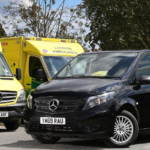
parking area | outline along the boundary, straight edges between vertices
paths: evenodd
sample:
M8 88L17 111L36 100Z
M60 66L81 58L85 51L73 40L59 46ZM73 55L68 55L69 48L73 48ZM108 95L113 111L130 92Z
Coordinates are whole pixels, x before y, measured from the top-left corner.
M100 150L105 150L110 149L112 148L108 148L103 142L99 141L91 140L87 140L71 138L63 138L58 142L55 144L49 145L51 144L42 144L38 143L31 138L31 136L26 134L23 127L21 127L15 132L7 132L5 128L2 126L0 126L0 149L3 150L21 150L26 149L37 150L48 150L46 149L55 150L66 149L71 150L75 149L82 150L82 149L87 150L91 149ZM134 145L132 145L128 148L123 149L125 150L129 149L136 150L143 150L150 149L150 135L146 135L148 136L140 136L137 140Z

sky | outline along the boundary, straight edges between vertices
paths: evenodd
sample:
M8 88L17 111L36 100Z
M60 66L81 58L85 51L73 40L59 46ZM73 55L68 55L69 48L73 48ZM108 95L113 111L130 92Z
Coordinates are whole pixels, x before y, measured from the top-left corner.
M4 19L3 16L4 15L2 9L3 7L8 5L8 1L12 1L10 0L0 0L0 24L3 19ZM80 4L82 0L66 0L65 2L65 6L71 6ZM8 36L12 33L13 33L12 25L10 25L10 24L6 22L7 24L8 25L3 25L3 29L4 28L6 33ZM56 7L56 8L61 4L62 0L54 0L56 1L56 5L55 3L54 8ZM30 0L22 0L28 5L32 4L28 1ZM25 24L24 23L20 23L19 28L20 26L20 28L25 26ZM7 29L4 27L8 26L10 28ZM87 34L89 31L89 29L87 29ZM30 36L32 35L28 35L26 36ZM88 45L90 44L86 44ZM85 46L87 47L89 46Z
M66 0L66 5L72 6L73 5L77 5L81 3L81 0ZM59 4L63 1L61 0L56 0L57 5L55 6L59 6Z
M3 19L3 14L4 16L2 9L3 7L8 5L8 1L12 1L10 0L0 0L0 24ZM66 0L65 5L67 6L71 6L80 4L81 0ZM12 32L11 24L10 26L9 24L9 29L5 29L5 31L7 34L7 35ZM56 8L61 4L62 0L56 0L56 5L55 3L54 9L56 6ZM28 1L30 0L22 0L28 5L32 4ZM23 24L20 24L20 26L23 26ZM5 28L5 26L2 27Z

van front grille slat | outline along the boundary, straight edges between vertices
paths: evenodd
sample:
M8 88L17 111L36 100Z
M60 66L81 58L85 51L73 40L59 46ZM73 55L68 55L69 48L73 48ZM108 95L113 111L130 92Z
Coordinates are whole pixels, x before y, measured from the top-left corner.
M1 93L11 95L9 94L16 95L17 92L14 92L10 91L12 92L6 91L8 92L4 91L0 91Z
M48 110L49 111L42 109L36 109L36 112L47 114L53 114L58 115L62 114L60 115L68 113L73 113L74 111L75 110L65 111L58 111L52 112Z
M15 92L9 91L11 92L7 91L0 91L0 104L7 103L14 102L17 96L17 92L13 91Z
M15 99L17 97L15 96L4 96L3 94L3 99L13 99L11 98Z
M14 99L10 100L3 100L2 103L14 102L16 100ZM0 103L1 105L1 101Z

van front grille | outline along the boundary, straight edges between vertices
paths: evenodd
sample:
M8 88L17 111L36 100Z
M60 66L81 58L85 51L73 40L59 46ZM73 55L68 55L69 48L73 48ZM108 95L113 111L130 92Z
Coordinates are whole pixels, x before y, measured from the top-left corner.
M81 98L67 97L59 97L55 98L51 96L48 96L44 97L39 97L34 99L34 110L37 112L47 114L54 114L59 115L61 114L72 113L76 111L82 106L83 102ZM59 105L57 109L53 111L51 110L50 109L50 101L54 99L57 99L59 101Z
M17 94L17 92L13 91L0 91L0 104L14 102L15 101Z

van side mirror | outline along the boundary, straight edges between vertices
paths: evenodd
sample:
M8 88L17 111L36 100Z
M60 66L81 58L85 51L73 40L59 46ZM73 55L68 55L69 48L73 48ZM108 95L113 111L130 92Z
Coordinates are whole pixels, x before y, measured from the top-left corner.
M43 69L38 69L36 73L36 80L39 81L43 81Z
M20 68L16 68L16 78L17 80L21 80L21 69Z
M139 84L142 85L146 85L150 84L150 76L146 75L142 75L139 80Z

